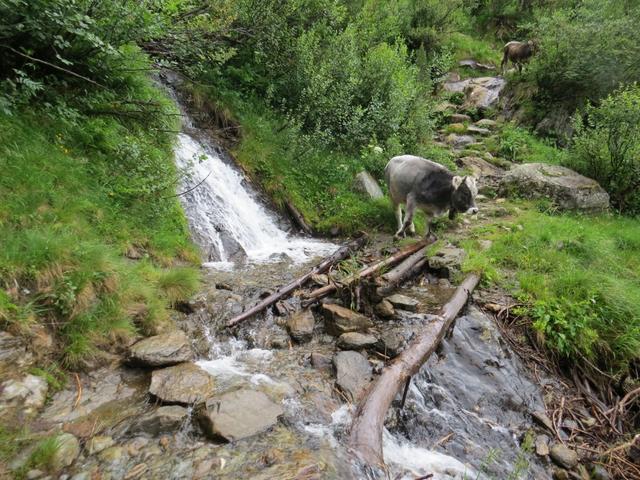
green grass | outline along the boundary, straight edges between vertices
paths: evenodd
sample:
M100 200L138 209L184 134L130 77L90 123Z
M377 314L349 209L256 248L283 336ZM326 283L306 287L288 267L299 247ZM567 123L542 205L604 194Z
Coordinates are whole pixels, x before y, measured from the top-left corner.
M0 324L18 333L28 333L30 324L45 324L57 340L63 364L72 367L101 348L108 348L117 340L137 332L152 333L156 327L167 321L170 304L188 296L197 286L197 270L187 266L197 261L197 255L189 239L184 216L176 198L172 196L177 178L172 153L173 134L160 132L177 128L174 115L147 116L145 124L112 116L79 117L71 121L51 116L45 111L34 109L0 116L0 298ZM152 101L168 112L176 112L169 101L145 77L134 77L130 86L133 95L143 101ZM133 261L124 256L132 248L144 253L142 260ZM184 265L179 269L171 268L177 263Z
M492 64L499 67L502 56L502 45L497 42L474 37L461 32L452 32L444 42L454 53L454 57L456 61L468 59L473 59L481 63L488 64ZM486 75L485 71L482 75Z
M566 152L555 147L551 141L539 138L525 128L517 126L512 123L507 123L502 126L497 136L484 141L489 151L493 154L515 163L533 163L562 164L565 160Z
M532 320L531 326L546 344L566 358L579 359L584 356L599 363L601 367L617 372L626 370L629 361L637 357L640 350L640 224L634 219L611 216L584 216L569 214L556 215L530 208L524 203L518 206L527 209L517 214L514 221L497 220L493 225L480 227L474 234L479 238L489 238L494 242L488 251L481 251L475 239L462 242L470 254L464 269L482 271L487 281L496 283L513 292L525 306L520 311Z

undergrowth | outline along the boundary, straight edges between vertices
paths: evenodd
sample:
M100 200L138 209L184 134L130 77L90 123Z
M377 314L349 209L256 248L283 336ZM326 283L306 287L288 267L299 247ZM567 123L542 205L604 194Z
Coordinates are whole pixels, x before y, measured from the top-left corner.
M480 227L474 232L475 236L492 240L492 246L486 251L481 251L475 239L463 241L470 255L465 264L465 270L482 271L486 280L500 285L513 292L522 306L517 312L531 319L531 326L542 342L565 358L580 361L584 356L612 372L624 372L640 350L640 225L633 219L614 216L587 216L540 211L521 204L526 208L515 217L517 224L499 219L491 225Z

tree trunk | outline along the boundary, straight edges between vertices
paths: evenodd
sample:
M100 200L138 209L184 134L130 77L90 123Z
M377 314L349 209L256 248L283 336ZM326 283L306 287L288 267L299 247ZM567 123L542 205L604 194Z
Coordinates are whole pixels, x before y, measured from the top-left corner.
M363 461L372 466L384 466L384 461L382 443L382 435L386 413L393 400L410 377L415 374L435 350L449 329L459 312L467 302L470 294L479 282L480 277L476 274L470 274L457 289L447 304L443 306L438 316L425 326L423 333L398 357L388 366L383 371L379 378L369 389L366 395L358 406L351 428L349 444L359 455Z
M225 326L230 328L270 306L300 287L311 278L312 275L322 273L334 264L341 261L363 247L368 241L367 235L365 234L343 246L331 255L327 257L315 267L301 277L298 278L287 285L281 288L248 310L228 321Z

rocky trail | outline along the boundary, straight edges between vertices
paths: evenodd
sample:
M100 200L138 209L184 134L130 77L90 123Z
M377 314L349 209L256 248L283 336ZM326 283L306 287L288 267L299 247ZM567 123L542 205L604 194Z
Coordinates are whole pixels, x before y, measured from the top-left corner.
M454 151L459 168L480 177L479 218L462 220L449 228L411 275L379 294L380 275L346 282L357 271L385 260L404 247L383 234L372 237L363 249L305 283L269 307L230 329L227 322L310 270L328 249L296 245L297 262L284 255L274 259L260 250L261 261L206 271L203 291L174 314L175 329L122 346L122 355L103 356L59 391L52 391L44 379L31 373L37 358L20 339L3 332L0 337L0 372L11 373L0 389L0 413L28 426L33 435L58 434L59 447L55 454L56 473L24 470L25 478L89 480L161 478L183 479L346 479L350 478L435 479L609 479L604 469L595 475L588 474L584 459L570 446L594 418L586 408L573 420L549 412L550 396L559 396L564 388L558 380L523 363L493 316L511 301L500 292L480 288L437 349L408 385L403 400L399 394L387 413L383 435L384 467L361 466L347 444L355 408L382 370L416 338L456 290L466 252L457 243L477 224L508 214L494 197L516 189L530 196L550 196L568 208L596 210L609 200L591 181L560 167L522 164L506 171L507 163L482 150L483 140L497 133L495 119L473 119L466 111L493 107L505 82L501 77L481 77L468 80L452 79L444 88L464 94L461 106L445 105L451 124L435 139ZM24 450L1 473L20 471L31 452ZM211 260L229 263L229 240ZM313 291L335 284L330 294L309 303ZM42 352L51 340L42 332Z

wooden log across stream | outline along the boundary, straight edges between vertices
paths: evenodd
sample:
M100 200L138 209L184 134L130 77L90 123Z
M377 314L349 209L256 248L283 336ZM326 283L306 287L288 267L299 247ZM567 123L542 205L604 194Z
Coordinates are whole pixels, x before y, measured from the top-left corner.
M341 261L350 256L356 251L364 247L368 240L367 234L364 234L343 246L331 255L326 258L304 275L298 278L281 288L241 314L229 320L225 326L228 328L236 325L265 309L304 285L313 275L322 273L329 269L332 265Z
M366 464L383 467L384 463L382 437L385 416L393 400L410 377L415 374L435 350L451 326L454 320L467 301L470 294L478 284L480 277L476 274L470 274L456 290L450 300L442 308L438 315L429 323L425 325L424 330L413 343L385 368L375 383L371 385L365 396L359 404L352 424L349 441L349 445Z

